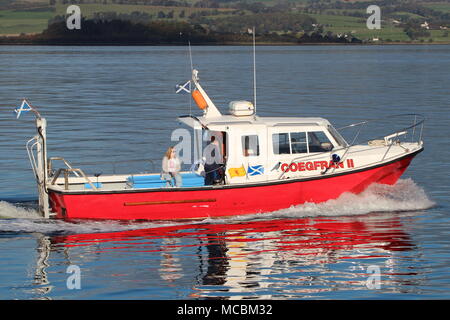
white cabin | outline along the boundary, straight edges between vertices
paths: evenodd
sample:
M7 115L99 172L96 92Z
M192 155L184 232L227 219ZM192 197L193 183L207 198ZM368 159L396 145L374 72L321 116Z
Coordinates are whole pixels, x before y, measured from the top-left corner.
M224 115L218 118L192 117L180 117L179 120L196 130L209 130L211 135L216 136L221 144L226 164L226 182L229 184L276 180L293 176L294 172L303 172L303 176L325 171L334 152L342 151L348 144L331 125L325 118L296 118L245 116ZM315 171L305 167L306 163L299 168L296 159L300 162L302 158L309 159L305 162L321 160L328 164L316 165ZM204 150L202 142L197 140L198 149ZM196 138L204 135L195 134ZM287 169L291 165L291 170Z
M260 117L255 114L255 109L252 103L247 101L232 101L229 105L229 113L223 115L212 102L198 82L198 72L194 69L193 76L193 82L204 99L199 105L203 103L204 115L197 117L192 115L179 117L179 121L195 130L203 132L194 134L194 150L205 150L205 143L209 140L208 136L214 135L220 143L223 156L225 172L225 184L232 184L254 183L294 178L308 178L357 170L379 163L386 162L419 147L416 142L408 147L407 143L394 143L395 139L407 132L398 132L381 140L376 140L364 145L350 146L327 119L315 117Z

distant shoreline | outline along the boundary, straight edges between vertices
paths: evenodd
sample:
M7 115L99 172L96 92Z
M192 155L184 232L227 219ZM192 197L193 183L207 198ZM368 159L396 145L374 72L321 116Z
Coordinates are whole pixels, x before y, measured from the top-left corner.
M249 46L253 44L251 32L221 32L208 30L197 24L193 25L186 22L153 21L146 24L129 20L114 17L110 19L83 19L83 28L68 28L66 20L62 19L49 23L47 29L39 33L4 34L0 36L0 45L63 46L184 46L189 42L194 46ZM313 46L336 45L363 45L368 46L391 45L450 45L450 39L444 38L434 42L432 38L426 39L414 36L400 41L381 37L365 39L360 39L351 33L335 33L328 31L317 30L310 32L305 32L301 35L297 33L255 33L257 46Z
M21 46L185 46L187 43L161 43L157 44L153 43L133 43L119 42L115 43L113 42L101 42L93 44L92 42L75 42L71 43L47 42L37 43L39 42L17 42L13 41L9 42L3 42L0 36L0 46L10 46L14 45ZM390 42L368 43L302 43L280 42L264 42L256 43L256 46L380 46L411 45L450 45L450 41L448 42ZM191 43L192 46L252 46L253 44L249 42L218 42L214 43Z

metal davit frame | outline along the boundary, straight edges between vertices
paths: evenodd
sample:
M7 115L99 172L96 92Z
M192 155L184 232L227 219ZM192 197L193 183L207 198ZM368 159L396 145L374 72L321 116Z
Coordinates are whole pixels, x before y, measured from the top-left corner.
M51 216L49 205L49 198L47 188L47 156L46 133L46 119L41 117L39 113L34 109L32 109L36 116L36 123L37 135L27 141L26 146L27 151L30 162L36 181L38 189L38 209L45 219Z
M53 184L61 173L64 172L65 184L66 190L68 187L68 177L69 173L73 173L78 177L82 176L91 187L97 191L96 187L84 173L81 169L74 168L63 158L59 157L47 158L47 141L46 132L47 124L46 119L42 117L38 111L27 102L36 117L36 124L37 134L26 142L26 149L36 181L38 190L38 209L44 218L49 218L54 215L50 210L49 198L47 186L49 181L49 177L53 177L52 169L52 161L57 160L63 161L67 168L59 169L53 178L51 184Z

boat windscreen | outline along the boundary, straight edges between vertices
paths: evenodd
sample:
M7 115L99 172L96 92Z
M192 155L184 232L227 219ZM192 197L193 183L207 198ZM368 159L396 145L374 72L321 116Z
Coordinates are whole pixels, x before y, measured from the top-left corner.
M345 140L340 134L332 125L328 125L328 129L330 134L332 135L334 139L340 146L344 147L348 147L348 143Z

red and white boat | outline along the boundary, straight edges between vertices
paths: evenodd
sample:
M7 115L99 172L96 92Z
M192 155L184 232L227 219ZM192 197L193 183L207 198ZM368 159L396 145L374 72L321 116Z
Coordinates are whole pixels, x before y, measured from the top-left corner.
M246 101L231 101L228 114L222 114L208 96L200 84L197 71L193 70L191 83L193 98L204 114L200 116L180 116L179 121L194 131L194 150L205 150L202 137L214 135L220 139L224 161L222 182L215 185L204 185L204 179L200 171L182 172L183 182L182 187L167 187L160 177L160 173L149 174L103 175L96 177L84 173L81 168L73 168L67 160L57 157L47 158L46 141L46 120L28 103L29 108L36 113L38 134L27 142L27 149L38 184L40 210L45 217L72 219L168 220L173 219L197 219L270 212L309 202L317 203L337 198L345 192L360 193L373 183L394 184L407 168L413 158L423 150L422 134L424 119L418 115L410 115L410 125L362 144L348 143L336 129L326 119L305 117L260 117L256 115L254 104ZM66 166L54 171L52 163L60 159ZM358 128L364 127L368 122L364 121L347 127ZM197 158L202 158L202 154L197 151Z

